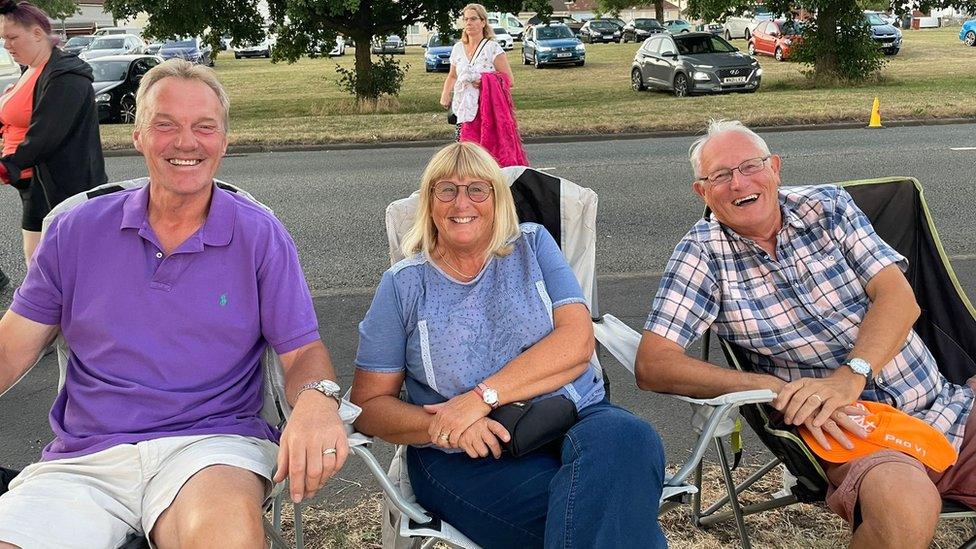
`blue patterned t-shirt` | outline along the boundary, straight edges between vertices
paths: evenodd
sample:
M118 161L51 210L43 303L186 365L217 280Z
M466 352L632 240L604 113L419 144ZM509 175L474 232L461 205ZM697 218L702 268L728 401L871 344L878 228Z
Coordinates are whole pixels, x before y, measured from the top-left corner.
M406 372L407 401L413 404L439 403L470 390L551 332L553 328L552 310L567 304L585 302L579 284L552 237L541 224L523 223L511 253L504 257L491 257L477 277L466 284L450 277L422 253L400 261L384 273L369 310L359 327L360 338L356 361L357 368L370 372L389 373ZM602 379L592 364L582 375L552 394L563 394L576 403L578 409L602 400L604 396Z

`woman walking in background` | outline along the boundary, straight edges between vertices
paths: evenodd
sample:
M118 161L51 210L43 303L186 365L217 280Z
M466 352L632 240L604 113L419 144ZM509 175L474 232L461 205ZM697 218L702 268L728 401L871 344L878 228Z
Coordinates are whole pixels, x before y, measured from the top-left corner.
M513 165L528 165L515 122L514 107L510 92L513 81L512 70L505 52L495 40L495 35L487 20L487 13L483 5L472 3L462 9L463 26L460 41L454 45L451 55L451 68L443 86L440 102L442 106L451 108L457 119L457 139L476 142L488 150L502 167Z
M2 124L3 146L0 161L0 180L18 189L23 203L22 221L24 256L28 265L40 238L41 222L50 209L68 197L106 182L90 65L73 54L67 54L55 47L57 39L52 37L50 19L44 11L28 2L0 1L1 28L4 45L15 61L27 68L17 83L0 97L0 120Z

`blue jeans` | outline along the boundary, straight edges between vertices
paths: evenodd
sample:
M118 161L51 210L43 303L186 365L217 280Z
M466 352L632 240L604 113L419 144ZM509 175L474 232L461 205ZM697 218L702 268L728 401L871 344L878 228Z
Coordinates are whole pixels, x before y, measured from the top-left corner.
M408 475L419 503L483 547L611 548L616 547L655 548L668 545L657 521L659 502L663 487L665 458L662 441L650 424L605 400L580 410L580 421L572 427L561 442L519 458L504 455L498 461L492 457L473 459L462 453L447 453L435 448L407 448Z

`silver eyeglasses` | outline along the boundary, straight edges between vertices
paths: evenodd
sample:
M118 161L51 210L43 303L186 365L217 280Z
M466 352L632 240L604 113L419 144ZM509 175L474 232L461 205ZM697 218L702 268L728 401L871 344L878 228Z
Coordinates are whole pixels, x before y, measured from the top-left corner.
M717 170L703 177L696 179L699 181L706 181L712 185L724 185L732 181L734 171L737 170L743 175L752 175L758 173L764 169L766 161L772 156L768 155L763 157L758 157L745 160L736 167Z
M442 202L451 202L455 200L459 194L460 188L464 188L469 200L476 203L480 203L486 201L489 197L493 189L490 183L481 181L477 181L473 182L468 185L459 185L450 181L439 181L433 185L432 192L435 197Z

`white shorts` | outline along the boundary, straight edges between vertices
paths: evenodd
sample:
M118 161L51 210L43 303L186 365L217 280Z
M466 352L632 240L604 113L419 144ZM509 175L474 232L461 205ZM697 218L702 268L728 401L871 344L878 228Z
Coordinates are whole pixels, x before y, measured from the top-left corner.
M27 467L11 482L9 491L0 498L0 540L25 548L116 548L133 532L145 535L151 531L157 519L171 504L186 481L203 468L214 465L229 465L251 471L266 479L266 497L273 485L272 472L276 463L278 446L270 441L234 435L203 435L194 436L166 437L134 444L123 444L90 455L35 463Z

